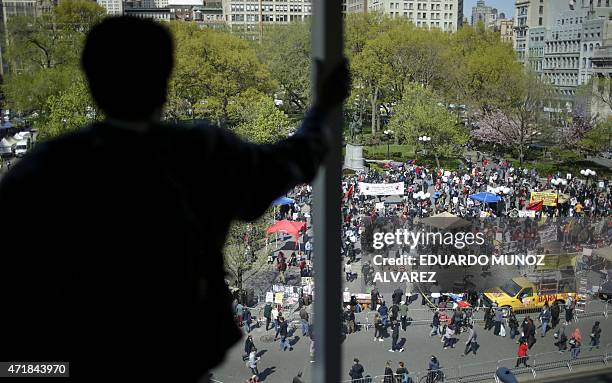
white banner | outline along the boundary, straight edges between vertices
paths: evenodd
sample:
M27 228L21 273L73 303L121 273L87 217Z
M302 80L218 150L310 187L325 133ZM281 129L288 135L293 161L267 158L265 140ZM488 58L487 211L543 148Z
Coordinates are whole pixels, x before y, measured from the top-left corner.
M541 244L552 242L557 240L557 231L556 227L551 227L546 229L539 232L539 235L541 239Z
M535 214L536 212L532 210L520 210L522 211L518 211L518 217L523 218L535 218Z
M405 187L403 182L383 184L363 183L359 181L359 188L360 194L365 195L404 195L405 191Z

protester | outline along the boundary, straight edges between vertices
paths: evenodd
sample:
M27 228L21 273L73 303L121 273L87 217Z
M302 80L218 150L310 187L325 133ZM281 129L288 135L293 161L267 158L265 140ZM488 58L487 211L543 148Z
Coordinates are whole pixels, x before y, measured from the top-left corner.
M590 351L594 348L600 349L599 348L600 338L602 330L601 330L599 321L596 321L593 326L592 329L590 336L591 341L590 342L590 346L589 351Z
M468 337L466 341L466 347L464 352L461 356L466 356L471 352L473 352L475 356L476 355L478 346L477 339L477 333L472 324L468 324Z
M569 341L571 357L572 359L576 359L579 357L581 349L581 344L582 340L581 333L579 328L576 328Z
M525 367L530 367L527 363L528 355L528 351L529 347L526 340L522 337L519 341L519 345L517 353L518 359L517 357L516 366L514 366L518 368L522 363Z

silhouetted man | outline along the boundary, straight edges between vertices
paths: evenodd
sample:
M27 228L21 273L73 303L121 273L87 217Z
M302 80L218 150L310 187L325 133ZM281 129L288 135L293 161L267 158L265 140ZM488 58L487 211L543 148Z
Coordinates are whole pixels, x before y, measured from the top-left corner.
M4 177L0 186L0 205L12 224L3 227L0 278L3 330L0 346L0 361L71 361L71 374L77 381L141 381L154 377L156 381L194 381L223 360L226 350L237 342L241 335L233 320L230 295L225 283L221 250L232 219L252 220L260 216L273 200L297 184L311 181L327 149L321 124L327 110L340 104L346 96L349 81L346 65L339 67L318 90L319 105L308 113L298 133L278 144L259 146L247 143L225 130L209 126L187 127L162 125L159 121L173 64L173 41L165 27L151 21L123 17L106 19L91 30L82 53L82 65L95 101L108 119L39 145Z

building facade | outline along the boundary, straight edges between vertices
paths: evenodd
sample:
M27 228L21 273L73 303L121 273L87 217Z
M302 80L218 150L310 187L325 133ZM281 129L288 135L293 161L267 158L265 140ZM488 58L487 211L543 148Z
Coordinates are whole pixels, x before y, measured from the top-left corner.
M265 24L284 24L295 21L303 21L312 16L312 4L311 0L223 0L222 5L225 24L233 31L248 37L256 38L261 29L265 29Z
M485 27L492 29L494 28L498 17L498 13L497 9L486 5L484 0L478 0L476 6L472 7L471 25L475 25L479 22L484 23Z
M194 14L193 18L199 25L203 27L216 28L222 28L225 26L225 22L223 12L223 8L221 0L215 0L213 1L204 1L203 5L194 6Z
M347 13L362 13L367 12L368 8L368 0L344 0L344 12Z
M515 45L514 40L514 19L498 19L496 26L496 30L499 31L501 40L504 42L509 43L513 46Z
M417 27L430 28L438 28L447 31L455 32L463 23L463 0L407 0L403 1L393 0L369 0L367 4L368 10L384 13L392 17L405 17L412 21Z
M97 4L103 7L108 15L122 15L123 13L123 1L121 0L96 0Z
M164 8L128 8L124 9L124 15L131 16L146 19L151 19L157 21L171 21L171 16L170 9L166 7Z
M560 105L570 105L574 103L577 89L582 85L588 83L593 75L593 59L596 53L602 46L608 32L612 10L609 0L516 0L516 18L514 28L514 45L519 61L530 69L538 76L554 86Z

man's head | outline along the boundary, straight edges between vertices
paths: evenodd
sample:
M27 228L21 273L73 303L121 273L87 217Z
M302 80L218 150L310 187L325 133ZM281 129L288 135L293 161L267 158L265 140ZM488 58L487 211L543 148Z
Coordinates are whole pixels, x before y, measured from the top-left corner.
M93 27L87 37L81 60L82 67L86 75L94 100L108 117L125 121L142 121L149 120L160 111L166 100L167 83L173 67L173 41L168 29L153 21L127 17L110 17Z

